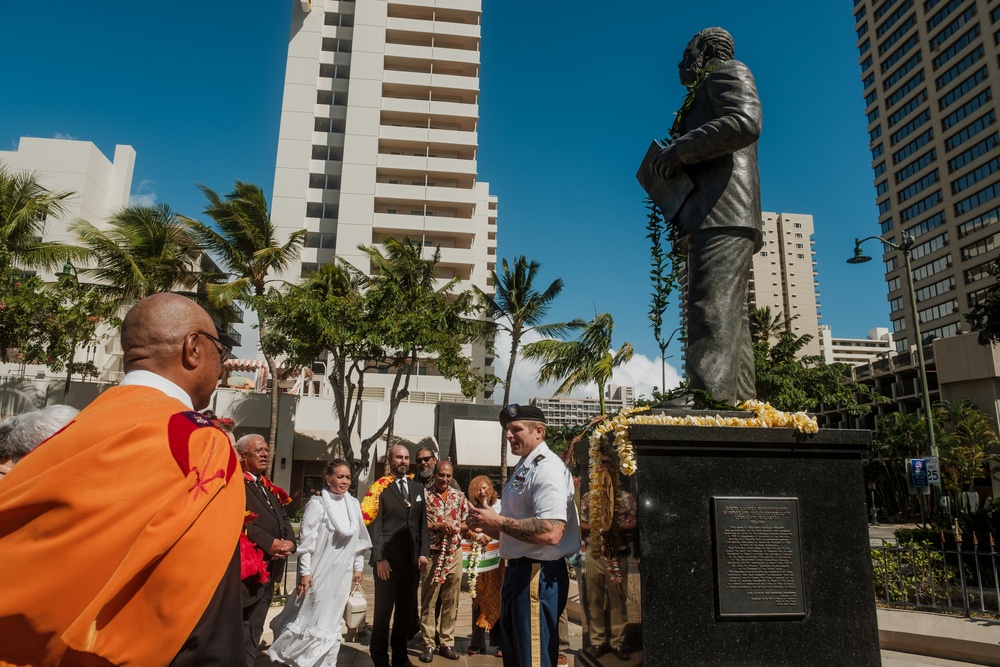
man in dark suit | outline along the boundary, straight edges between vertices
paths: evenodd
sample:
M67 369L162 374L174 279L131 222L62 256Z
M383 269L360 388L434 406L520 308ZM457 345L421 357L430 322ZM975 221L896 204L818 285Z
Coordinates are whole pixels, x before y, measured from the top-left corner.
M376 575L374 582L375 597L373 627L370 645L370 654L375 667L390 667L389 648L391 643L392 655L391 667L413 667L407 657L407 639L412 629L412 611L416 603L419 576L427 567L430 552L424 490L423 485L405 477L411 460L406 446L397 445L388 450L387 461L393 478L379 496L379 512L369 526L373 546L371 560ZM390 639L389 624L394 608L396 612Z
M692 389L712 391L714 399L731 403L756 397L754 363L748 316L748 287L753 254L763 247L757 148L762 122L761 106L751 71L742 63L734 59L734 43L729 33L720 28L708 28L698 33L689 43L679 66L680 81L690 91L671 129L671 143L652 160L652 170L669 181L682 170L695 186L674 219L687 255L687 341L685 370Z
M278 497L267 487L271 484L262 476L268 465L268 444L261 435L252 434L242 437L237 443L237 448L244 471L246 491L246 509L257 516L246 525L246 533L251 542L262 551L269 570L270 580L262 584L256 576L243 579L243 614L245 654L248 667L253 667L259 655L259 645L264 623L273 596L274 582L282 576L285 557L295 552L296 545L293 529Z

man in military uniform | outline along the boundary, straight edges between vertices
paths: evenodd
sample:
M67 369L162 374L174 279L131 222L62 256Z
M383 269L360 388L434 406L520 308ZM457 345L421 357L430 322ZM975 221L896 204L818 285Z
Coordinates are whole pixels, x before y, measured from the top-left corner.
M546 426L544 413L536 407L511 404L502 410L499 418L513 453L520 457L503 491L500 515L490 508L471 508L467 525L499 538L501 556L507 560L502 590L501 624L503 637L503 658L505 667L556 667L558 660L558 620L566 605L568 586L568 575L564 558L580 549L580 538L571 474L562 461L544 442ZM540 609L532 612L533 604L538 604Z

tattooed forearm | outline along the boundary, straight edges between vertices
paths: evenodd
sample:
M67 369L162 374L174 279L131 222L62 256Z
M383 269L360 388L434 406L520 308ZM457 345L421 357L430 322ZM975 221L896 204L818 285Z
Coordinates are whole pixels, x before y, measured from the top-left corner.
M541 519L530 517L518 520L510 518L503 518L501 526L501 531L518 540L533 544L556 544L562 536L566 522L557 520Z

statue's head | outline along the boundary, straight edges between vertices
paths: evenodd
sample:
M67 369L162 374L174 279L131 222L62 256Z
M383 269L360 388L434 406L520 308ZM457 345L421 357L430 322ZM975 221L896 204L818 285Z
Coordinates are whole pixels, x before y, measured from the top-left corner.
M682 85L689 87L694 84L698 74L710 60L728 61L734 58L734 42L730 34L722 28L713 27L702 30L693 37L685 49L682 59L678 66L679 74Z

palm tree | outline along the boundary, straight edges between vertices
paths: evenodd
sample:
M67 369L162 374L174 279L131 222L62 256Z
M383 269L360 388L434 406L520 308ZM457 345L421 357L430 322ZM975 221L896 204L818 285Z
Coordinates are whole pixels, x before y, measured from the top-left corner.
M1000 453L1000 441L987 415L983 412L968 398L955 402L940 402L935 405L934 423L943 431L940 440L941 460L945 467L947 481L951 482L952 490L956 493L973 490L975 479L989 469L989 463L997 460Z
M12 172L0 164L0 269L8 269L15 265L24 268L53 268L71 257L80 254L74 248L55 242L46 242L38 240L43 236L47 216L64 214L66 200L73 196L72 192L52 192L40 184L41 175L32 171Z
M524 358L543 361L537 377L538 384L560 379L562 383L556 390L556 395L567 393L576 387L593 383L597 384L601 413L605 413L604 388L611 380L614 369L631 359L633 355L633 347L626 341L616 353L610 348L614 324L610 314L598 314L589 324L579 319L565 325L568 330L581 330L579 339L570 341L549 339L528 344L524 348Z
M206 275L199 271L198 260L201 253L190 233L184 219L164 204L154 206L130 206L114 212L109 220L107 230L99 229L82 219L70 226L88 250L88 259L97 267L82 269L80 273L98 282L96 288L111 300L119 304L131 303L156 293L174 291L193 296Z
M536 261L528 261L524 255L515 258L512 267L506 259L502 259L502 274L492 271L492 281L497 291L493 297L476 288L487 305L487 315L495 320L499 329L509 332L511 343L504 385L503 406L509 404L511 381L522 337L527 333L534 330L545 335L558 335L565 331L567 324L563 323L545 325L541 324L552 302L563 288L562 278L557 278L541 293L534 288L534 280L541 265ZM501 479L507 479L507 449L505 436L501 435L500 449L501 453Z
M215 223L216 227L211 227L199 221L185 218L186 223L201 249L206 251L216 258L233 279L231 281L207 285L208 298L214 307L222 308L238 300L248 303L254 310L254 299L264 296L269 276L275 272L281 272L297 259L307 236L306 230L294 231L284 243L279 242L277 231L271 221L267 200L260 186L236 180L233 192L222 197L205 185L198 186L209 202L204 211ZM273 356L264 354L272 378L269 438L270 461L273 469L277 424L278 392L277 367ZM267 334L267 322L258 313L260 337Z

